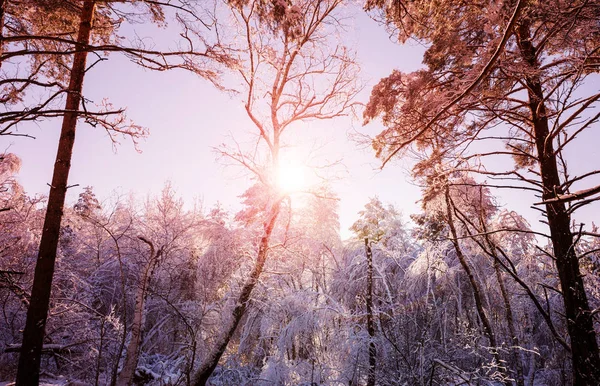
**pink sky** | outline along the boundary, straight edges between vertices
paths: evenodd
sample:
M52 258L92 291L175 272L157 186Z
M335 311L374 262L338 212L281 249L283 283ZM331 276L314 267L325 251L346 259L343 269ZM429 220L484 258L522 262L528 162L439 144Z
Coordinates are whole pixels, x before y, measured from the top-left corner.
M114 190L122 193L135 192L139 197L159 192L166 180L170 181L187 202L200 197L207 208L219 201L228 209L235 210L240 206L238 196L247 188L248 180L239 177L239 170L225 167L217 161L212 148L224 142L231 144L228 134L238 138L253 128L243 109L240 99L217 90L209 83L190 73L175 71L160 73L142 70L121 56L111 55L108 60L97 64L88 74L83 88L86 96L96 102L106 98L116 106L127 107L127 115L136 123L150 128L151 135L140 143L141 155L126 140L114 151L105 132L79 123L69 184L80 185L71 189L67 199L73 203L84 186L92 186L100 199L107 198ZM370 148L361 149L347 137L355 131L375 136L382 128L378 122L362 127L361 119L342 118L333 121L311 122L296 132L308 143L315 141L325 144L321 152L322 158L330 161L342 159L346 170L342 178L333 185L340 198L341 233L344 238L350 235L348 228L357 218L357 214L372 195L378 195L382 201L393 204L406 215L417 212L420 189L409 180L406 163L401 161L390 164L382 171L376 171L379 164ZM405 71L415 70L419 65L423 48L415 44L402 46L390 42L384 29L357 10L355 28L346 34L347 43L356 47L366 86L361 96L362 102L366 102L372 87L380 78L386 76L395 68ZM35 136L35 140L20 138L3 138L7 150L17 154L24 160L19 179L29 194L47 194L54 161L61 120L55 119L37 124L30 124L24 131ZM518 192L503 192L501 203L526 215L534 226L537 218L528 208L533 200ZM590 129L584 142L589 146L576 156L580 165L598 164L599 130ZM600 214L597 206L591 207L580 218L589 224L593 219L600 223Z

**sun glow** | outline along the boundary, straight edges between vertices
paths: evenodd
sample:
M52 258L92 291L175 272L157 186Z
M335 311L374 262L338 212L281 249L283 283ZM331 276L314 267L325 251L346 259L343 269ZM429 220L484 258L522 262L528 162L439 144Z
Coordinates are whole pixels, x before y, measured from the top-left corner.
M282 192L287 193L294 193L303 190L306 186L306 168L305 166L288 163L285 163L280 165L277 178L278 187Z

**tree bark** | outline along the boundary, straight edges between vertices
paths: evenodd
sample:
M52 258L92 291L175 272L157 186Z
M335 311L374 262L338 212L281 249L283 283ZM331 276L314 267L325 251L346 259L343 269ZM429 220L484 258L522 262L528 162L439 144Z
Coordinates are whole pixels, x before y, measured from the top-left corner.
M545 204L552 245L563 297L567 327L571 342L572 356L573 384L579 386L596 386L600 384L600 356L593 324L593 317L591 313L580 270L578 258L575 252L570 224L571 219L563 201L555 201ZM537 73L540 67L536 58L537 52L530 39L530 26L523 22L516 30L517 41L522 58L533 70L526 80L533 133L536 147L543 188L543 202L555 198L564 193L559 176L557 160L550 132L542 85Z
M155 252L154 244L142 237L138 238L150 246L150 259L143 272L137 289L136 296L133 322L131 328L131 336L130 341L127 347L126 354L123 366L116 384L118 386L128 386L132 384L135 372L138 362L143 329L145 320L145 301L147 294L148 285L155 269L162 254L162 248Z
M375 333L373 311L373 265L372 250L368 238L364 238L367 263L367 291L366 298L367 320L367 331L369 335L369 347L368 351L369 357L369 368L367 382L367 386L375 386L376 362L376 348L374 342Z
M83 50L75 53L72 66L69 85L58 148L38 256L35 269L30 305L28 309L22 344L23 348L19 359L16 386L38 385L41 352L47 317L61 223L74 142L79 108L86 66L87 52ZM77 41L82 46L88 45L90 37L95 8L95 0L86 0L83 4Z
M4 52L4 24L5 16L6 0L0 0L0 54L1 56ZM0 59L0 69L2 66L2 62Z
M277 218L279 214L281 202L278 200L273 206L270 211L267 219L264 224L264 233L260 240L257 260L250 276L241 291L236 304L232 313L232 320L217 342L213 350L204 361L196 373L193 380L193 385L198 386L205 386L220 360L246 311L252 292L257 283L262 272L268 255L270 239Z

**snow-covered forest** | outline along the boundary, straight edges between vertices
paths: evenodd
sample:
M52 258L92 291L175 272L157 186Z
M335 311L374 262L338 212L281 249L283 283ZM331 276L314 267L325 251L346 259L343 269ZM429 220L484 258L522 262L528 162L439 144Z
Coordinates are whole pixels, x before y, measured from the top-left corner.
M0 384L5 385L407 385L599 386L600 382L600 229L600 162L584 162L583 148L597 150L600 89L600 0L391 1L293 0L0 0L0 138L3 142L0 169ZM224 133L209 168L234 167L240 174L239 208L185 201L172 183L165 180L161 193L97 195L96 187L78 186L69 179L77 133L87 125L108 135L107 147L130 141L141 151L150 129L125 114L126 107L90 98L85 78L113 57L127 58L140 72L180 71L231 97L231 103L241 106L250 128L247 132ZM328 172L345 161L317 162L301 170L287 158L310 122L333 122L350 117L360 125L381 125L377 135L353 135L357 150L367 144L375 161L385 170L398 168L398 161L411 165L410 173L397 173L422 189L418 212L412 213L376 197L369 198L350 226L351 238L341 237L339 194ZM356 48L345 39L356 12L366 13L397 44L421 44L424 52L420 69L403 72L400 57L397 68L366 91ZM47 123L43 130L61 130L47 194L28 193L19 181L22 158L8 144L14 139L35 141L32 128ZM536 211L537 218L499 201L506 191Z

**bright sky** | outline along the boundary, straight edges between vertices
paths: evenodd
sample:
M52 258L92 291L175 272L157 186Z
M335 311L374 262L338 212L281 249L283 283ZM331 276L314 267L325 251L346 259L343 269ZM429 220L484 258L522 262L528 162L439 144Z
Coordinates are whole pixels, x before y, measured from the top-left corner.
M210 83L184 71L154 72L140 69L121 56L111 55L109 60L99 63L88 73L84 86L85 95L97 103L105 97L116 106L127 107L128 118L150 129L150 136L139 144L143 153L137 153L126 140L114 151L109 138L102 130L79 123L69 183L80 185L70 190L67 200L73 204L84 186L92 186L100 199L108 198L114 191L122 193L134 192L141 197L159 192L168 179L188 204L199 197L207 209L218 201L233 212L239 208L239 196L248 186L248 181L240 176L239 169L225 166L217 160L213 148L222 143L233 144L228 136L237 136L253 128L243 109L239 98L216 90ZM362 149L348 137L357 132L374 135L383 129L377 122L362 128L361 119L342 118L332 121L310 122L293 134L305 142L321 144L319 160L329 162L341 160L345 168L337 170L340 177L333 186L340 199L341 235L345 238L350 236L348 229L370 197L377 195L382 201L393 204L406 215L418 212L419 188L410 182L407 165L401 161L390 164L382 171L377 170L379 162L370 148ZM357 12L354 30L349 30L345 37L350 45L356 46L366 86L360 100L366 103L372 86L395 68L411 72L419 67L423 48L415 44L402 46L392 43L384 29L361 12ZM24 161L19 177L28 194L47 194L53 166L60 127L60 119L30 125L25 131L34 136L36 140L21 138L2 138L8 151L18 154ZM502 202L511 201L510 207L524 213L532 200L522 200L518 194L506 195ZM598 162L598 150L596 146L591 151L589 162ZM592 211L591 219L600 217Z

